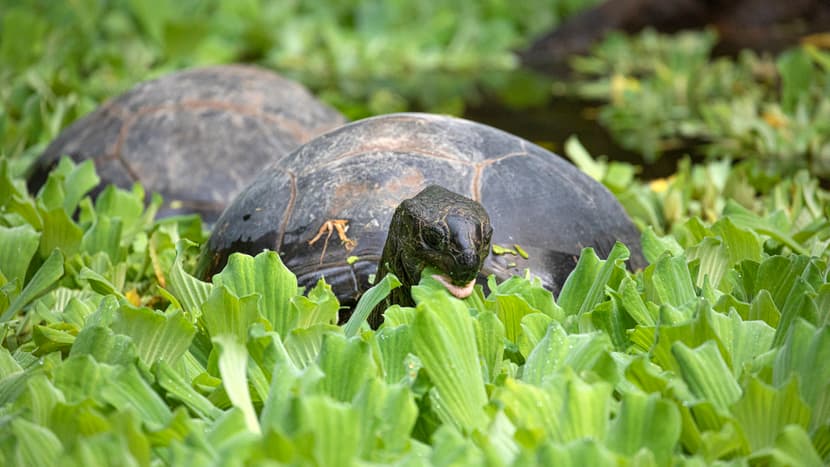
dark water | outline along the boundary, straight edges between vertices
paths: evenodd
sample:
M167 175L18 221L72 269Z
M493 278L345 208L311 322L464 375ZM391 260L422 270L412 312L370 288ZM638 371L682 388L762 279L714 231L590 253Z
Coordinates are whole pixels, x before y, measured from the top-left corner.
M678 159L685 153L683 149L664 154L656 162L646 163L640 154L624 149L617 144L606 129L602 127L594 117L598 113L599 104L571 98L554 98L544 107L524 109L517 109L499 104L496 99L483 99L481 104L468 107L465 113L465 118L490 125L517 135L542 146L560 155L564 155L564 144L571 135L575 135L593 157L605 155L608 159L627 162L641 166L640 178L647 179L665 177L675 172Z

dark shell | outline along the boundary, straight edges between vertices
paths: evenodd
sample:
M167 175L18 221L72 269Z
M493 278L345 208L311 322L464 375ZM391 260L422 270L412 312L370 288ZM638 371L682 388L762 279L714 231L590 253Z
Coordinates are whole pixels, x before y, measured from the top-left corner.
M29 180L30 191L34 192L44 183L49 172L63 155L69 155L76 161L93 158L103 185L111 183L127 189L138 180L148 192L160 192L165 200L160 215L184 212L199 212L208 221L215 220L231 199L265 167L315 136L343 124L345 120L338 112L319 101L303 86L270 71L250 66L231 65L192 69L171 74L138 85L70 125L51 143L40 157Z
M631 248L633 267L644 266L638 232L614 196L601 185L558 156L521 138L488 126L457 118L422 114L391 114L351 123L310 141L264 172L238 196L218 220L200 261L200 275L209 278L223 267L232 251L256 254L265 248L278 251L287 267L297 274L300 285L312 286L322 274L344 304L348 305L368 287L367 276L376 270L394 209L402 200L412 197L429 184L436 184L483 203L488 212L494 231L492 243L510 247L517 243L530 257L490 254L482 270L483 275L495 274L500 280L529 269L557 294L583 247L593 246L602 257L609 252L616 239ZM323 256L324 241L308 244L326 220L348 219L348 235L357 245L348 252L334 234L330 237ZM355 256L360 259L349 266L347 257Z

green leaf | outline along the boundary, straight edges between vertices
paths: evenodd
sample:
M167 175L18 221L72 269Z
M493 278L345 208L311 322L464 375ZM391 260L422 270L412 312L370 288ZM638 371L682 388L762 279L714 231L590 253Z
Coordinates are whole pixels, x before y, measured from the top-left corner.
M785 387L776 389L765 384L753 375L749 381L743 396L732 406L731 410L735 417L739 421L753 451L773 446L780 432L785 426L793 424L806 428L810 420L811 415L809 409L799 396L797 379L793 377Z
M37 250L41 235L28 225L20 225L22 226L8 228L0 226L0 272L9 281L17 281L18 288L22 288L26 278L26 274L30 263L34 255Z
M297 295L292 299L291 304L298 318L297 327L308 327L318 324L337 324L338 320L339 303L330 286L321 278L314 287L308 292L308 296Z
M78 274L77 277L80 281L87 281L92 289L102 295L113 295L122 301L126 302L128 300L121 292L110 280L97 272L87 267L83 267Z
M583 381L572 371L567 369L557 378L549 379L545 387L541 388L510 379L494 394L493 398L504 404L505 412L517 428L535 432L539 430L550 440L565 443L587 437L603 439L607 429L611 407L609 397L613 388L610 384L600 381L590 384Z
M368 381L353 401L353 407L359 412L358 419L363 421L364 432L361 437L363 447L362 458L371 458L372 451L377 451L371 443L376 443L389 453L402 453L407 450L410 443L410 435L419 415L412 391L408 387L401 385L387 385L376 379Z
M215 288L224 286L232 293L238 297L244 297L256 293L261 297L259 305L259 309L265 319L270 322L274 330L284 337L296 326L297 318L295 309L291 307L291 299L298 294L296 277L284 265L276 252L267 250L254 257L238 253L231 254L225 269L212 278Z
M398 383L411 384L415 379L421 367L420 363L416 364L412 360L418 360L412 354L413 348L411 328L407 325L392 327L388 325L378 330L374 335L380 352L380 359L385 381L390 384Z
M0 317L0 323L4 323L8 321L27 305L37 298L51 289L64 274L64 258L59 250L53 250L50 255L37 271L32 278L25 286L20 293L11 303L9 307Z
M344 330L346 337L351 337L355 336L362 325L369 317L375 308L384 300L388 297L391 291L401 286L400 280L393 274L387 274L383 279L368 290L361 296L356 306L354 311L345 325Z
M192 387L190 383L184 379L180 373L176 371L165 361L159 361L155 367L155 374L159 385L167 392L167 396L179 400L200 417L210 420L216 420L222 415L222 411L216 407L206 398Z
M138 355L148 367L159 361L164 361L174 365L188 349L195 333L195 328L183 314L177 311L168 314L146 308L138 308L124 303L119 310L116 319L112 324L113 331L131 337L135 344Z
M799 387L801 396L812 410L813 428L830 416L830 365L816 364L820 362L826 362L830 351L830 328L823 326L817 329L803 321L798 321L792 327L784 343L777 354L773 365L772 382L777 386L785 385L795 373L799 378Z
M667 252L672 256L678 256L682 255L684 251L682 246L678 242L675 237L669 235L661 237L656 234L652 226L648 226L643 230L642 237L642 246L644 256L649 263L655 263L663 254Z
M538 465L554 465L566 467L576 467L593 465L597 466L604 465L619 465L623 463L619 456L615 456L614 453L594 439L584 439L566 443L553 443L543 446L537 456L538 461ZM644 462L643 465L649 465Z
M72 170L68 172L63 182L64 191L63 208L68 215L73 215L79 203L83 196L98 185L100 180L96 173L94 163L92 159L88 159L76 165L73 164ZM65 161L70 161L69 157L64 157L61 162Z
M350 465L354 463L355 458L361 447L360 435L362 426L367 421L359 417L354 407L322 396L311 396L300 399L300 410L301 426L298 431L306 433L313 439L313 448L304 453L307 458L317 465Z
M98 399L101 389L111 383L113 367L97 363L90 355L77 355L67 359L54 370L53 384L64 394L67 404L76 404L82 402L86 399Z
M607 167L605 163L595 161L576 136L572 135L566 140L564 148L567 156L577 167L598 182L602 182L605 177Z
M487 309L495 313L503 325L505 337L511 342L516 343L520 342L522 331L521 324L522 320L526 315L540 312L532 307L521 297L516 295L507 295L492 293L487 299Z
M653 296L655 301L659 304L665 304L680 308L696 298L695 290L687 264L685 257L676 257L664 256L655 263L650 283Z
M748 210L732 200L728 200L724 209L723 215L728 217L737 227L754 231L761 234L766 235L784 244L795 253L801 255L805 255L809 252L789 235L781 230L772 222L768 219L761 219L754 213Z
M238 297L224 285L214 284L209 298L202 306L202 317L206 329L210 336L230 335L240 343L245 343L248 338L248 331L251 325L259 320L258 305L261 296L256 294Z
M49 426L50 418L53 410L58 403L63 402L63 395L42 372L31 376L26 382L27 388L28 404L26 404L31 411L31 417L34 422L44 426Z
M177 255L175 260L167 277L168 281L168 288L174 297L179 301L183 308L193 320L201 316L201 307L208 299L212 292L213 284L201 281L192 276L184 270L183 263L186 249L193 244L186 240L181 240L176 246Z
M532 309L537 310L555 319L560 320L565 317L560 307L555 303L553 294L542 286L541 282L537 277L531 280L526 277L512 276L503 282L496 284L494 275L488 278L488 285L491 292L488 300L495 295L512 296L516 296L522 298ZM479 306L474 308L482 308Z
M120 218L111 218L103 216L98 216L91 227L85 232L82 238L81 246L84 251L90 254L94 254L100 252L106 253L113 263L119 262L122 257L120 242L122 235L122 222Z
M715 342L709 341L698 347L693 349L678 341L672 345L672 352L678 363L682 377L694 395L703 400L712 402L719 409L724 410L741 397L742 391L722 357Z
M743 321L734 310L729 315L731 326L720 332L721 340L729 350L728 354L731 358L731 365L733 374L737 381L744 373L744 366L749 364L755 359L769 350L772 346L775 330L762 321Z
M46 427L37 425L22 418L16 418L11 423L11 431L16 441L14 461L18 465L24 466L47 465L57 465L63 453L63 448L58 437Z
M141 376L135 366L125 366L114 372L113 378L103 385L100 392L101 398L116 408L131 407L137 411L142 421L152 429L157 429L168 424L172 417L172 413L165 402Z
M528 356L522 374L522 380L531 384L542 386L547 379L557 377L556 373L562 366L568 352L568 335L559 323L554 322L547 329L545 336L534 348Z
M108 327L97 325L90 325L81 330L75 339L70 352L70 356L79 355L89 355L99 362L116 365L129 365L138 358L135 346L132 339L125 335L115 333Z
M764 289L759 291L752 301L750 307L749 319L763 321L773 328L777 328L781 314L768 290Z
M776 63L781 79L781 104L784 111L788 113L793 114L799 101L809 98L809 91L813 79L814 71L813 65L809 56L803 49L795 48L781 54Z
M251 400L246 373L248 354L245 348L234 336L227 334L221 334L213 337L213 341L219 352L218 366L222 377L223 385L233 405L243 413L246 427L251 433L260 434L260 426Z
M549 327L554 320L546 315L538 313L525 315L521 325L523 329L518 346L520 354L526 359L533 350L545 336Z
M592 249L584 248L575 269L570 275L563 286L559 296L558 303L567 315L575 315L578 322L584 314L590 311L604 299L606 291L615 269L624 269L623 262L629 258L629 251L624 244L617 242L609 254L607 260L601 262Z
M420 359L435 385L435 390L441 400L447 418L444 422L454 424L458 429L469 433L476 429L482 430L486 427L488 420L483 408L487 401L481 367L478 361L478 353L473 319L461 301L450 297L448 293L428 275L422 278L421 285L413 287L413 296L418 304L416 316L412 328L415 353ZM423 288L430 287L431 292Z
M58 207L47 211L41 209L41 215L43 219L43 229L39 251L41 256L45 256L55 249L60 249L65 255L70 256L76 253L80 248L83 236L83 230L73 221L62 207Z
M124 238L130 238L152 220L153 210L153 204L145 212L145 192L137 183L130 192L120 189L114 185L109 185L95 198L95 211L99 217L119 218L122 222L122 234Z
M814 445L806 431L801 426L795 425L788 425L783 427L775 442L774 448L761 450L757 455L751 457L750 461L760 464L775 465L792 465L818 467L827 465L818 454Z
M816 325L817 317L817 312L814 300L812 298L814 295L812 289L803 278L799 277L795 281L781 309L781 317L778 324L774 341L774 345L780 345L785 340L786 336L791 328L797 320L802 319Z
M327 333L323 335L322 344L317 361L320 368L325 375L321 382L321 389L335 400L346 402L352 400L363 385L376 374L376 370L366 342L355 339L350 339L334 333Z
M680 413L675 405L671 402L660 398L657 394L624 393L618 416L611 422L605 444L614 451L627 456L632 456L642 449L649 449L653 454L657 465L667 465L671 463L672 455L680 438L681 422Z
M493 312L481 312L476 316L475 325L477 347L479 351L482 372L485 382L495 383L501 372L504 349L505 330L503 324Z

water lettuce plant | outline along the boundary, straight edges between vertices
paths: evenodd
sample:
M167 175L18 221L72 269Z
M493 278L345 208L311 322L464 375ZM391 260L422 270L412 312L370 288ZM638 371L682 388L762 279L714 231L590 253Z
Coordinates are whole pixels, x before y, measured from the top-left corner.
M823 465L830 461L830 345L826 215L827 194L805 179L771 192L780 205L744 207L714 203L719 215L714 222L688 208L666 231L646 230L643 240L650 266L634 273L624 269L628 250L619 243L604 260L587 248L557 299L528 277L515 277L458 301L427 276L413 291L416 308L391 307L380 330L370 331L360 310L343 326L336 326L339 304L324 280L305 292L274 252L234 256L211 284L190 275L203 233L198 217L152 220L157 199L145 208L143 191L108 188L94 201L85 194L97 178L91 165L63 161L37 196L27 194L21 180L9 176L6 161L0 162L0 330L0 463L7 465L139 465L356 464L369 463L423 465L472 464L496 465L679 464L745 463ZM398 283L392 276L382 279L357 307L369 310ZM691 203L696 196L670 201L679 181L652 192L651 206ZM597 175L612 170L603 162L592 161Z
M648 161L653 161L665 153L685 148L712 156L757 160L768 172L791 173L804 169L826 179L830 171L830 107L826 98L830 89L830 53L825 47L827 35L818 35L776 57L744 51L737 57L710 57L716 39L713 32L689 32L666 36L646 29L638 35L611 34L588 56L575 58L571 63L575 75L571 82L556 84L556 92L603 101L597 118L624 147L637 151Z

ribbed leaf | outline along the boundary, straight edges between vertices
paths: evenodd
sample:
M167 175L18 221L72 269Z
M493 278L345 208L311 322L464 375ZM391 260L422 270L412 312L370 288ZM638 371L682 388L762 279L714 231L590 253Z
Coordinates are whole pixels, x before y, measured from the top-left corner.
M99 362L117 365L130 365L138 357L133 340L128 336L114 333L110 328L96 325L92 325L81 330L74 342L70 351L70 356L79 355L89 355Z
M267 250L254 257L237 253L231 255L226 266L222 272L213 277L213 282L216 287L225 286L231 292L240 298L255 293L260 295L259 309L263 317L270 322L274 330L284 337L297 325L297 311L291 307L291 301L298 293L296 277L284 265L276 252Z
M744 365L751 363L756 358L770 349L774 338L775 330L762 321L744 321L733 311L729 316L731 325L728 329L728 335L724 332L719 332L722 342L730 351L732 372L737 381L744 374Z
M504 349L505 330L504 326L495 313L489 312L481 312L476 317L474 322L475 326L477 346L479 350L480 361L485 382L494 383L501 371Z
M749 319L754 320L760 320L765 322L770 326L774 328L778 325L781 314L768 290L761 290L754 298L751 303L750 308Z
M172 418L172 414L166 403L141 376L135 366L125 366L115 373L113 378L106 383L101 389L101 398L116 408L130 407L136 410L143 422L153 429L158 429L168 424Z
M415 378L420 367L416 368L411 368L407 366L406 361L407 356L413 352L412 332L410 326L402 326L392 327L387 324L374 334L376 338L378 347L380 350L380 357L385 381L390 384L399 383L411 383Z
M679 256L683 254L684 250L673 236L669 235L661 237L655 233L652 226L648 226L643 230L642 237L642 245L643 255L649 263L655 263L663 254L667 252L672 256Z
M366 458L370 458L373 452L375 443L379 443L387 453L402 453L407 447L410 441L410 435L418 417L418 411L413 394L408 387L400 385L387 385L377 379L367 380L367 383L353 401L353 406L359 413L358 418L363 422L358 425L365 430L360 437L364 441L361 454Z
M522 321L521 325L523 330L518 343L519 351L524 358L527 358L533 350L544 337L548 331L549 326L555 321L545 314L538 313L534 313L525 316Z
M41 425L48 426L52 412L57 403L64 402L63 395L42 372L34 375L26 381L28 397L27 406L30 411L32 420Z
M792 327L787 339L776 356L773 366L772 381L777 387L787 383L794 374L798 375L800 382L799 387L802 398L813 409L811 430L827 420L830 415L830 365L823 365L817 363L830 361L830 329L826 326L817 329L803 321L798 321Z
M120 218L122 222L122 232L125 237L130 237L148 221L142 214L144 212L145 216L152 212L145 212L145 194L141 186L136 184L131 191L126 191L118 188L114 185L109 185L95 198L95 211L98 216L104 216L112 218Z
M810 420L811 415L809 409L799 396L797 379L793 378L787 385L779 389L773 388L760 381L757 377L751 376L743 397L732 406L732 412L740 423L753 451L764 448L773 446L781 430L787 425L794 424L806 428Z
M285 341L285 348L293 363L299 368L304 368L313 363L317 358L320 352L324 335L331 332L340 332L340 328L333 325L325 325L319 324L309 328L297 328L291 331Z
M682 377L694 395L703 400L711 401L719 409L725 409L741 397L741 388L733 377L731 371L725 363L715 342L709 341L698 347L693 349L678 341L672 345L672 353L677 360Z
M521 325L522 320L526 315L540 312L532 308L522 297L515 295L508 295L492 294L487 298L488 309L496 314L503 325L505 337L511 342L516 343L520 342L522 330Z
M18 290L22 289L26 276L29 265L34 255L37 250L41 235L28 225L8 228L0 226L0 272L9 282L17 280L17 286Z
M41 256L45 256L55 249L60 249L66 256L71 256L79 250L83 235L83 231L69 216L62 207L57 207L48 211L41 211L41 215L43 219L43 228L39 251Z
M60 440L46 427L37 425L22 418L16 418L11 423L11 431L16 441L14 462L21 466L39 466L58 465L63 449Z
M308 445L314 448L304 452L305 457L316 465L326 466L347 465L353 464L356 456L361 447L360 433L363 431L361 425L367 422L359 417L357 411L351 406L323 396L308 396L300 400L301 432L305 433L314 441Z
M309 291L307 296L297 295L291 300L291 304L298 318L297 327L309 327L316 324L337 324L338 320L339 303L330 286L321 278L314 287Z
M492 299L495 295L514 296L521 297L532 309L537 310L547 315L552 318L560 320L564 318L564 314L561 308L557 305L551 292L540 285L542 284L538 278L530 279L526 277L512 276L503 282L496 284L495 276L488 277L488 285L491 291L488 300Z
M606 289L615 271L624 269L623 262L629 258L630 253L623 243L617 242L605 261L600 261L592 249L588 248L584 249L576 267L564 284L560 293L558 302L566 315L575 315L578 323L581 316L590 311L605 298Z
M96 400L102 388L111 382L113 367L97 363L90 355L79 355L70 357L54 370L53 384L64 394L67 404L75 404L91 398Z
M213 287L212 283L200 281L185 271L183 267L184 255L185 250L192 244L186 240L181 240L176 247L177 253L176 258L167 277L167 285L168 289L179 302L193 321L201 316L201 307L208 299L211 293Z
M327 333L323 335L322 346L317 361L320 368L325 375L320 386L324 393L341 402L348 402L354 397L367 380L376 374L376 370L366 342L356 339L348 339L344 336L333 333Z
M221 334L213 337L213 341L219 352L218 365L224 387L233 405L243 413L246 427L250 432L260 434L260 426L252 403L248 385L246 371L248 358L248 354L244 346L233 336L226 334Z
M669 465L674 451L680 437L681 425L680 414L675 404L669 401L660 399L656 394L647 395L639 393L627 393L623 395L619 414L611 423L606 441L607 446L618 453L631 456L643 448L649 449L653 454L658 465Z
M352 314L344 327L344 332L347 337L351 337L355 336L362 325L367 319L378 304L387 298L391 291L401 286L400 280L393 274L387 274L383 279L368 290L361 296Z
M222 415L222 411L215 406L206 398L192 387L192 385L187 381L165 361L159 361L155 367L155 373L158 383L167 393L167 397L171 397L180 401L200 417L210 420L214 420L218 418Z
M52 288L64 274L64 257L59 250L53 250L50 255L9 306L0 317L0 323L4 323L8 321L20 311L24 307L32 301Z
M260 296L255 294L239 297L223 285L215 284L208 299L202 306L202 319L210 336L228 335L234 337L238 342L243 343L247 342L249 326L259 319L258 304Z
M487 402L478 354L473 319L461 301L450 297L448 292L430 276L426 276L422 281L422 285L413 288L413 294L418 302L417 314L412 327L415 352L428 372L443 403L442 407L449 418L443 422L452 423L461 430L468 433L474 430L485 430L488 420L483 408ZM432 292L423 289L429 287Z
M606 465L619 465L623 463L619 456L601 444L597 440L589 439L585 439L567 443L557 443L548 445L543 447L538 454L538 465L554 465L566 467L599 466ZM641 465L648 465L646 462Z
M92 226L83 235L81 244L82 250L90 254L94 254L100 252L106 253L110 260L114 263L121 261L122 256L121 251L120 244L122 233L122 222L120 218L111 218L104 216L97 216Z
M540 386L549 378L553 378L557 377L556 373L561 367L568 353L568 336L564 329L557 323L553 323L548 329L544 337L530 353L524 366L521 379L528 383Z
M760 465L773 465L792 466L815 467L823 467L827 465L818 454L814 445L806 431L801 426L795 425L786 425L781 431L775 442L774 448L762 450L760 455L751 457L751 461Z
M650 283L652 288L655 301L659 304L666 304L678 308L695 299L696 295L694 287L685 257L676 257L664 256L655 264Z
M183 314L177 310L171 313L166 313L144 308L138 308L124 303L112 325L113 331L131 337L134 343L139 356L144 363L150 366L159 361L175 364L187 350L196 332L195 328Z

